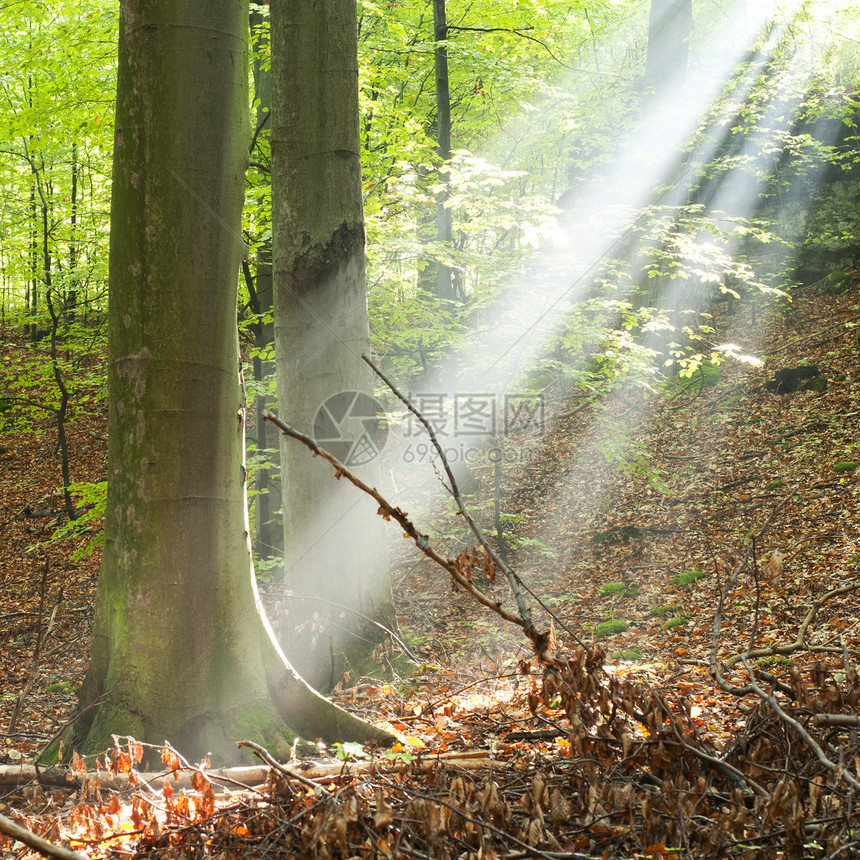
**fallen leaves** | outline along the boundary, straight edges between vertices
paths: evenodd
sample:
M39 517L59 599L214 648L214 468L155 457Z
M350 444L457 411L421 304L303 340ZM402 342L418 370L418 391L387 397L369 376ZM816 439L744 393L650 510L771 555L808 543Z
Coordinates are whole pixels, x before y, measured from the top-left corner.
M134 739L122 739L82 782L39 785L23 763L68 717L85 662L90 606L98 559L60 563L46 598L56 597L61 577L64 597L14 737L5 739L7 754L30 784L7 781L0 812L15 812L28 827L99 857L112 853L126 856L309 857L540 857L567 852L609 857L777 857L779 851L851 854L838 822L852 821L852 795L834 774L821 770L799 735L766 708L737 701L714 689L708 671L715 598L770 510L789 495L782 515L729 592L717 657L725 663L752 645L756 668L786 687L785 704L833 760L856 766L857 654L857 595L844 581L860 557L859 480L852 472L835 478L831 463L845 461L860 437L856 384L850 375L820 396L802 392L780 401L757 387L765 371L726 369L718 385L660 406L654 426L637 425L672 494L655 491L641 474L622 474L598 454L583 410L546 437L541 455L506 471L514 555L535 593L552 609L559 642L585 644L556 652L558 664L546 675L511 630L500 629L439 584L438 574L420 565L397 579L398 610L427 658L428 671L396 686L373 682L340 691L341 703L393 723L404 739L384 752L342 745L343 759L311 764L296 777L257 768L261 788L227 791L207 765L189 769L175 750L162 750L165 772L157 783L136 770L144 750ZM17 511L54 510L58 474L48 424L5 454L0 503L9 533L0 568L10 601L0 653L5 682L14 697L24 686L38 636L39 589L27 549L53 530L51 518L18 517ZM103 448L92 443L100 418L69 430L89 456L79 458L79 476L99 480L103 471ZM504 598L485 554L459 547L453 554L464 577L486 579L488 590ZM596 625L622 613L632 626L607 645L594 647ZM833 336L825 346L833 363L850 363L849 341ZM826 319L847 314L848 298L827 297ZM785 650L803 628L814 634L803 649ZM68 759L79 777L87 764L73 751ZM619 400L608 414L622 420L628 407ZM733 682L745 683L744 669L728 666ZM10 699L2 699L0 719L9 719ZM449 523L440 517L435 530L449 534ZM817 362L819 349L802 347ZM668 627L683 614L688 623Z

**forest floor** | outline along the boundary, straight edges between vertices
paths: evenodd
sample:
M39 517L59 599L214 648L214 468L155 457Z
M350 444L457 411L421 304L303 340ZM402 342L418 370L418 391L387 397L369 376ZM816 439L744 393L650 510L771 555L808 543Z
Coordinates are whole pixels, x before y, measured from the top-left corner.
M52 391L44 350L8 328L0 339L0 396L32 401L29 406L0 399L0 589L0 814L91 856L123 856L432 857L856 857L858 724L860 627L856 590L860 585L860 471L841 464L860 462L860 288L833 297L807 286L769 317L746 301L716 314L717 335L767 360L762 367L731 360L650 399L625 390L597 407L555 392L557 416L540 439L507 437L501 478L507 557L535 598L535 622L554 631L556 651L546 671L534 666L527 640L450 587L448 576L400 542L391 549L401 632L422 666L409 678L353 678L336 696L346 708L389 721L406 740L383 756L344 746L333 770L273 774L264 788L211 795L208 779L182 794L42 785L7 776L11 765L26 765L70 717L87 660L99 553L75 555L94 535L51 542L64 517ZM73 482L105 480L106 420L96 381L82 383L68 429ZM816 364L828 382L825 390L776 394L764 387L777 370ZM453 556L471 545L449 504L420 524ZM480 488L469 500L484 527L492 532L494 476L490 465L478 470ZM0 839L0 857L22 856L22 846ZM725 670L722 690L711 676L712 652ZM755 690L740 656L745 651L759 672ZM509 605L501 578L482 586ZM764 696L775 690L791 725Z

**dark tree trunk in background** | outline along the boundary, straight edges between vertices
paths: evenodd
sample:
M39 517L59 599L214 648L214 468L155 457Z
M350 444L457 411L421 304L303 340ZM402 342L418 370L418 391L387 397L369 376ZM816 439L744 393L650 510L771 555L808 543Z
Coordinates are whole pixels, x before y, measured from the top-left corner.
M443 165L449 161L451 156L451 115L447 48L445 44L448 37L446 6L446 0L433 0L434 39L437 44L434 54L435 88L436 96L438 153ZM443 248L450 250L452 243L452 210L445 205L450 196L447 188L450 181L450 173L443 167L439 179L443 189L437 197L437 240ZM454 299L452 269L442 261L436 261L436 295L442 302Z
M255 401L256 424L254 435L258 452L273 466L260 466L254 471L255 497L255 539L258 558L279 557L283 555L283 522L279 512L282 502L280 475L280 456L278 434L275 427L263 419L263 410L275 406L259 395ZM254 329L256 349L265 352L274 344L273 301L272 239L268 239L257 249L252 307L253 312L266 318L258 322ZM261 61L259 49L254 58L253 73L257 103L256 118L258 130L256 136L257 152L251 152L252 160L269 159L269 149L271 110L271 71L269 65ZM260 49L269 41L267 21L259 11L252 11L250 16L251 32ZM276 374L275 361L257 357L253 364L254 377L258 383Z

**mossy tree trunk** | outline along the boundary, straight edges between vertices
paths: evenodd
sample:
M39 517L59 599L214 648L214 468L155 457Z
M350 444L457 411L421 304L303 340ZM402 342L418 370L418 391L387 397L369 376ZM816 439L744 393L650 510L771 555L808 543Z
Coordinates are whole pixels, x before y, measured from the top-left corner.
M276 342L280 415L290 424L313 437L321 434L318 411L331 397L346 391L372 395L372 374L360 357L370 349L365 277L365 242L359 139L356 10L354 0L273 0L271 7L273 91L272 163ZM291 602L285 628L284 648L301 673L312 683L325 689L340 680L343 671L360 666L385 634L366 620L370 618L392 627L394 619L385 531L374 504L345 482L336 481L328 465L310 456L301 445L281 440L287 588L305 603L301 614ZM319 441L373 485L378 480L376 459L359 466L362 454L349 448L368 428L355 418L354 400L346 398L331 405L329 431L344 440L332 450L332 436Z
M166 737L190 758L212 752L218 762L237 760L236 740L252 737L274 748L290 736L286 725L307 736L337 739L374 736L376 730L340 711L308 687L283 659L260 612L250 559L244 465L244 409L240 386L236 306L242 244L239 233L249 135L248 98L248 0L121 0L111 234L109 314L109 481L104 550L97 595L90 666L79 696L79 713L71 743L90 753L112 745L112 733L161 744Z

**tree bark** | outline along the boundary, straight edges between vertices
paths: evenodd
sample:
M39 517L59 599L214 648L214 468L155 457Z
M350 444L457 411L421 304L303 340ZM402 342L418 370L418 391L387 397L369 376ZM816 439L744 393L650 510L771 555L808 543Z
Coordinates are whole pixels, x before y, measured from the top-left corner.
M211 752L219 763L240 760L235 741L252 737L276 751L292 739L286 724L309 737L365 737L383 734L336 708L309 688L283 659L261 612L250 559L244 465L244 409L240 390L236 305L242 244L239 232L248 144L248 8L245 0L121 0L111 231L109 317L109 482L103 558L97 593L90 665L79 695L79 714L71 741L89 753L112 746L113 733L159 744L166 738L192 760Z
M646 66L646 82L659 94L671 87L681 84L686 76L689 51L689 41L692 30L692 0L651 0L648 47Z
M368 431L372 448L374 431L355 418L353 393L372 395L372 377L360 356L370 348L366 297L364 231L359 140L356 11L354 0L330 0L322 5L308 0L275 0L271 3L273 91L272 165L276 335L280 413L295 427L320 438L318 411L331 397L345 393L328 414L338 426L330 427L347 449ZM303 676L319 688L331 688L347 669L366 670L362 665L384 634L352 610L392 628L395 624L384 527L371 502L349 486L333 480L325 464L310 458L305 450L283 438L281 445L287 589L305 604L299 613L292 601L283 627L289 632L283 646ZM377 464L370 453L366 465L357 467L369 484L378 481ZM341 460L351 456L338 445Z
M449 198L450 173L446 166L451 157L451 112L447 48L445 44L448 38L446 0L433 0L434 38L437 44L434 53L434 62L438 153L443 165L439 179L443 189L437 197L437 239L440 245L450 250L452 243L452 213L450 208L445 205ZM436 296L441 301L451 301L454 297L452 269L441 261L436 262Z

